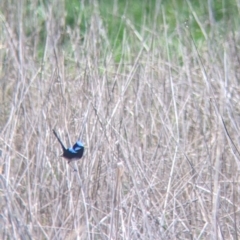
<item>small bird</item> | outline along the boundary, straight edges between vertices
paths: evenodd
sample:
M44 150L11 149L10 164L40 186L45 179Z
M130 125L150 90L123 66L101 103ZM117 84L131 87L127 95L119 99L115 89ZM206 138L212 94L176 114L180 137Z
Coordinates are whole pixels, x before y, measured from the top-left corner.
M78 159L82 158L84 151L84 145L79 141L78 141L71 147L67 149L62 142L58 136L55 130L53 128L53 133L61 145L61 146L63 150L63 154L61 156L68 160L68 164L73 161L76 160L80 160Z

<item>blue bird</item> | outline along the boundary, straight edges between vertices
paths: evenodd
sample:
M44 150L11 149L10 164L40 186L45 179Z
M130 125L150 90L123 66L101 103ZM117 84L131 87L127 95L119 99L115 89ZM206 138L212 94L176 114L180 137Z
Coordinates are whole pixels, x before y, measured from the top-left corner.
M61 156L68 160L68 165L71 161L78 160L81 158L82 158L84 151L84 145L79 141L78 141L71 147L67 149L62 142L58 136L55 130L54 129L52 130L55 136L61 145L61 146L63 150L63 154Z

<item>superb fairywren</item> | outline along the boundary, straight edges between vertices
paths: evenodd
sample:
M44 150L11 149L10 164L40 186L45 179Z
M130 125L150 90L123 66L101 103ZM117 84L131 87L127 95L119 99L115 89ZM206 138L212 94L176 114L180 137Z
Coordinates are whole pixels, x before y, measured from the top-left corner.
M61 145L61 146L63 150L63 154L61 156L68 160L68 165L71 161L78 160L83 156L84 150L84 145L79 141L76 142L73 146L73 147L68 148L68 149L64 146L62 142L58 136L55 130L54 129L52 130L55 136Z

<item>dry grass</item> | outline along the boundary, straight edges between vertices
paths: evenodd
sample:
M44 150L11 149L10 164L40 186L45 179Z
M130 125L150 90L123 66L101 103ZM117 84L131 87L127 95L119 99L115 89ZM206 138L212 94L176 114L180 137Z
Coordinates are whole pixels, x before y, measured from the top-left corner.
M143 24L140 32L129 19L121 18L124 25L120 61L116 63L104 23L96 5L83 37L77 27L65 29L64 34L69 38L71 49L63 46L63 35L64 19L58 16L64 15L64 6L55 1L44 11L46 36L41 60L39 60L38 44L41 37L36 20L32 15L34 32L27 34L24 18L24 1L19 1L9 12L1 13L0 62L0 146L2 153L0 159L1 168L0 183L0 239L7 239L238 239L240 218L239 171L239 88L239 34L230 29L222 36L216 33L217 24L202 34L208 37L198 43L198 53L188 29L179 21L173 35L167 32L167 22L161 26L154 24L151 30ZM54 127L68 147L79 137L85 144L86 150L83 158L75 164L79 172L74 172L60 156L61 149L52 132ZM155 10L166 20L166 8ZM208 25L198 19L202 32Z

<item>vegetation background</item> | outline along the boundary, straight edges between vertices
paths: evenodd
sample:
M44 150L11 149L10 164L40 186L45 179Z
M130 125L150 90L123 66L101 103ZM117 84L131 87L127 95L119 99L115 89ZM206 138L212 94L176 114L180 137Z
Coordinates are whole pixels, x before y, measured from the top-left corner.
M240 197L239 174L240 160L239 148L240 50L240 2L236 0L167 0L130 0L126 1L114 0L90 1L68 0L9 0L0 2L0 167L0 239L167 239L239 239L240 229ZM83 159L73 164L79 171L73 172L64 159L60 158L61 149L52 132L53 127L68 147L79 138L85 143L86 148Z

